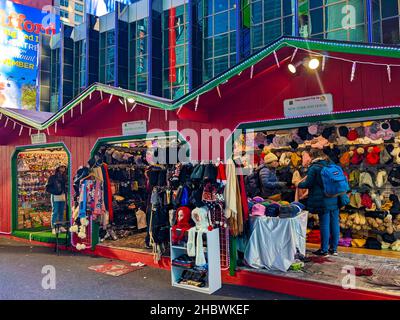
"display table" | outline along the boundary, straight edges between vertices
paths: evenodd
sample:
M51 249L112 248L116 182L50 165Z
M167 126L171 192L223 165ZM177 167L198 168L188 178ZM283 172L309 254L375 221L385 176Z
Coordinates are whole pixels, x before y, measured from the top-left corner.
M271 270L278 270L286 272L290 267L294 261L295 255L298 249L301 254L305 255L306 249L306 235L308 212L304 211L295 218L287 218L283 219L272 217L250 217L250 221L251 235L245 250L245 261L251 267L259 269L263 268Z

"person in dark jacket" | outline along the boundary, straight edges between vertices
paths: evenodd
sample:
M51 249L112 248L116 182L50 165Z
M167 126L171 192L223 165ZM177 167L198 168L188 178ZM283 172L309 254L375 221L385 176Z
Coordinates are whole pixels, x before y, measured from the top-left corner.
M307 203L307 208L310 212L319 214L321 238L321 248L313 253L317 255L326 256L329 254L337 255L337 248L339 240L340 230L338 197L327 197L325 194L321 174L323 167L331 163L327 156L319 149L313 149L310 153L312 160L311 165L307 172L307 177L302 181L297 184L297 188L308 189L309 193Z
M276 174L276 169L279 165L278 158L276 155L270 152L265 155L264 159L264 163L259 169L259 176L261 184L262 196L267 198L280 193L282 188L286 186L286 182L279 182Z
M55 173L51 176L50 176L47 184L46 189L51 195L52 212L51 221L52 233L54 234L56 233L55 226L56 222L60 221L64 221L64 214L66 202L67 186L67 181L66 166L59 166L55 171ZM60 232L65 232L67 231L64 227L60 227Z

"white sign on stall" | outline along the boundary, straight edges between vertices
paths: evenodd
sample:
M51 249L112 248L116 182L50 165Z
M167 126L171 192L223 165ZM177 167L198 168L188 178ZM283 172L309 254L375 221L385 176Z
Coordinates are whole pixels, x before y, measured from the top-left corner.
M332 94L324 94L322 95L304 97L292 99L288 99L284 101L284 114L286 118L296 117L308 115L313 115L318 114L329 113L333 112L333 99Z
M47 142L47 137L45 133L39 133L35 134L31 134L31 143L34 144L46 144Z
M147 134L147 124L145 120L142 120L138 121L126 122L122 123L122 133L124 136L128 136L139 135Z

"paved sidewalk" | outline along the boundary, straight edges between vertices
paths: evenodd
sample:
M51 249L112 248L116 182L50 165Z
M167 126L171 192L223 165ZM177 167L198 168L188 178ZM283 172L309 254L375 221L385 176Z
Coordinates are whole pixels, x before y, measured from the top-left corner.
M275 299L284 300L298 299L294 297L250 288L226 285L212 296L187 290L171 287L169 271L147 267L143 269L118 277L105 275L89 270L90 266L112 261L108 259L64 252L58 257L52 248L34 246L0 237L0 299L125 299L138 299L143 300L154 299L158 300L169 299L177 300L238 299L250 300L259 299L271 300ZM44 265L53 265L56 270L56 290L44 290L41 285L44 276L41 272Z

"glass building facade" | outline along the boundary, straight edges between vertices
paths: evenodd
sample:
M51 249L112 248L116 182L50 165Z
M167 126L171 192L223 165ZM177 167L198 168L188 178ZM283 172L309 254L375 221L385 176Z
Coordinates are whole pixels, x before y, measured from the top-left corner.
M358 42L369 42L400 45L400 0L137 0L128 5L117 3L114 11L98 18L88 15L83 18L84 24L73 27L65 25L57 41L44 39L41 47L40 90L40 109L46 111L54 111L64 105L93 82L99 82L170 99L176 99L230 68L240 61L260 50L283 35L306 38Z
M293 0L251 0L250 4L251 8L250 20L251 38L251 48L252 52L257 51L269 43L283 35L296 36L296 11L297 1Z
M397 0L372 0L372 17L373 23L372 28L373 42L383 43L390 44L399 44L400 42L399 30L400 6L400 2Z
M217 75L231 67L237 63L236 49L237 29L237 0L204 0L200 2L202 4L198 14L199 23L202 28L203 50L202 54L203 58L203 81L207 81Z

